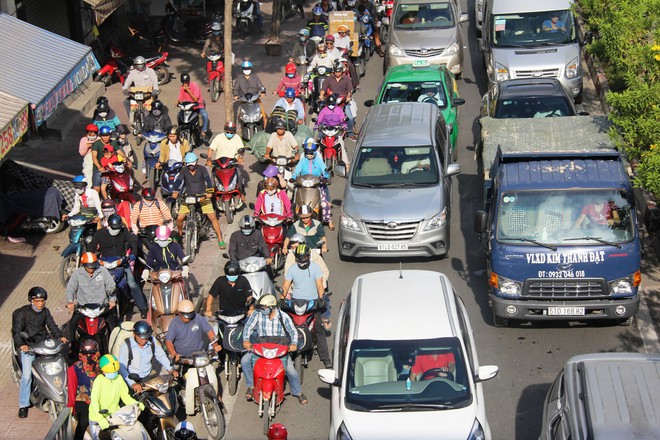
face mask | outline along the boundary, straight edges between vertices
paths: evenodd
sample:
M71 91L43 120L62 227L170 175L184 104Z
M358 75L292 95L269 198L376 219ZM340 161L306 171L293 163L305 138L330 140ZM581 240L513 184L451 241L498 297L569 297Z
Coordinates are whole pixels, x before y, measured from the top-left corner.
M113 372L115 373L104 373L105 377L109 380L115 380L118 376L118 372Z
M107 116L108 112L99 112L98 115L99 116L102 118L105 118Z
M251 69L245 69L247 70L243 70L243 74L246 76L249 76L251 73Z
M43 311L43 307L42 309L38 309L33 303L31 306L33 310L37 313L41 313Z
M156 109L152 110L152 112L153 116L157 116L156 117L160 116L162 112L160 111L162 110L157 110Z
M335 107L335 105L328 105L327 107L331 110L333 110Z
M88 135L87 137L88 141L94 141L99 138L98 137L98 136L94 134L95 135Z
M80 195L82 195L85 191L84 189L80 188L74 188L74 190L75 194Z
M266 307L264 308L263 308L259 311L263 314L261 315L267 316L271 313L272 309L271 307Z
M271 196L275 194L276 192L276 190L274 189L270 190L267 190L267 194Z
M325 52L319 52L319 56L322 58L325 58L327 55L327 53Z
M225 133L226 138L228 139L232 139L234 137L234 133Z
M245 236L249 235L254 231L251 229L241 229L241 231Z
M169 240L153 240L162 248L164 248L168 246L168 245L171 241L171 239L167 239Z
M300 41L303 42L307 41L306 40L306 37L300 37Z
M290 74L290 73L285 75L289 78L293 78L294 76L294 74Z
M226 277L229 282L233 282L237 281L238 277L238 275L226 275Z
M108 228L108 231L111 236L118 236L121 231L121 229L118 229Z
M310 266L311 260L312 259L307 259L307 260L300 262L297 261L297 264L299 268L304 270L308 268Z
M195 171L197 167L197 165L187 165L187 168L191 171Z
M215 31L214 30L213 35L217 37L220 36L220 31Z

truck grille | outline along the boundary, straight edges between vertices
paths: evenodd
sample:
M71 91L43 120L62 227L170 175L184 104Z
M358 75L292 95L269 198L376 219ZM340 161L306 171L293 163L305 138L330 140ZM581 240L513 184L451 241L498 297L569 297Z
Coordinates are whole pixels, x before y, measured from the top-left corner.
M515 71L515 78L555 78L559 76L559 69L543 69L541 70L519 70Z
M434 48L432 49L421 49L409 50L405 50L406 55L412 57L423 57L421 58L438 56L442 54L445 48Z
M410 241L415 235L420 222L416 221L414 222L365 222L366 229L373 240L380 241Z
M541 279L528 279L525 283L523 291L523 296L537 298L562 299L579 299L601 297L608 297L608 291L606 283L603 279L586 278L576 279L571 278L567 279L552 279L545 278Z

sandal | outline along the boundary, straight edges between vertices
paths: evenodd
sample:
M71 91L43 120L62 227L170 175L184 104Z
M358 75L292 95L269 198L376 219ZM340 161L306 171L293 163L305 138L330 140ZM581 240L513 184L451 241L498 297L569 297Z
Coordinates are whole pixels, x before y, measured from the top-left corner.
M247 401L253 400L253 387L248 387L246 391L246 392L245 396Z
M330 320L328 319L322 319L322 324L324 328L326 331L330 331L332 327L332 324Z
M225 250L226 248L226 243L224 241L220 241L219 239L218 243L219 247L221 250Z
M308 400L304 394L305 393L301 393L297 396L295 396L299 401L300 404L304 405L308 404Z

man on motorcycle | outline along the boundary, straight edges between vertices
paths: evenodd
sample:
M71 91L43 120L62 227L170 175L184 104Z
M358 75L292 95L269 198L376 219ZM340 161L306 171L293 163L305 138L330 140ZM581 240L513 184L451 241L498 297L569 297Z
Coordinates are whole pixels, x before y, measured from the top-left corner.
M257 75L252 73L253 66L251 62L247 60L244 60L241 65L242 75L238 75L233 84L233 93L234 101L236 101L248 94L265 96L265 88ZM267 118L261 99L259 99L255 102L258 102L261 110L264 130L266 128Z
M324 42L320 42L317 47L317 53L313 57L309 64L307 69L307 73L312 73L314 69L320 67L320 66L325 67L329 70L333 68L334 63L336 59L335 57L327 52L327 48Z
M201 90L199 86L196 82L192 82L189 74L184 72L181 76L182 85L179 90L178 99L177 104L184 102L195 102L195 107L202 119L201 137L204 142L207 142L207 132L209 129L209 120L204 101L202 97Z
M178 303L178 316L171 321L168 329L165 342L170 358L177 362L181 356L190 356L195 352L204 351L207 344L204 342L204 334L208 337L209 341L213 341L212 346L216 352L221 351L222 346L218 341L215 332L207 320L201 315L195 313L195 307L191 300L184 300Z
M273 95L278 95L282 96L286 91L289 88L293 89L296 97L300 95L301 86L302 82L302 78L297 72L295 63L291 60L286 64L285 69L285 73L275 90L273 91Z
M157 227L155 234L154 242L150 245L146 260L147 265L154 271L158 271L162 269L177 270L181 265L182 261L185 256L184 252L180 244L171 239L171 230L165 225ZM187 279L189 272L189 267L185 264L182 268L182 276ZM141 278L146 282L149 275L149 269L144 269L142 273Z
M325 40L327 52L331 55L334 56L336 60L342 57L343 55L341 51L335 45L335 37L330 34L325 37Z
M221 23L216 21L212 23L211 27L212 35L206 40L201 53L201 58L205 59L208 53L215 52L219 54L223 54L224 50L224 40L223 40Z
M130 203L126 201L119 202L119 206L113 199L107 199L101 202L101 208L103 213L103 217L98 224L98 229L105 228L108 226L108 221L109 217L113 214L117 214L121 216L125 227L130 229Z
M350 49L351 45L351 40L348 34L349 30L347 26L342 24L337 27L337 33L333 34L335 41L334 46L341 52L342 56L346 55Z
M137 243L137 237L124 227L122 219L119 215L113 213L108 220L108 227L99 230L95 233L87 247L88 252L100 252L101 256L106 258L110 257L120 259L128 255L128 262L135 262L138 250ZM135 303L140 311L142 318L146 318L147 312L147 306L145 296L136 281L129 263L123 267L126 280Z
M29 343L39 343L50 336L61 339L63 343L68 342L55 322L50 311L45 305L48 295L46 290L41 287L32 287L29 291L27 296L30 304L19 307L12 314L12 325L11 330L13 342L19 357L22 371L19 392L19 405L18 418L27 418L30 404L30 398L32 378L32 363L36 356L29 351ZM28 333L26 337L20 333Z
M295 42L290 55L293 61L299 65L306 64L311 60L315 53L316 49L316 43L310 39L310 31L306 28L304 28L299 31L299 38Z
M183 162L186 154L191 150L188 141L185 139L181 140L179 137L179 131L178 126L174 125L168 131L168 137L160 142L160 149L159 162L154 166L158 169L162 167L166 170L172 163Z
M162 347L152 336L153 331L150 325L145 321L139 321L134 324L132 338L127 338L120 346L118 359L120 366L119 372L127 383L135 393L142 393L142 386L127 376L130 374L137 374L141 380L152 374L155 369L154 360L168 373L172 373L176 377L178 377L178 371L172 367L171 363Z
M95 378L102 373L98 364L101 356L98 343L92 339L86 339L80 343L78 358L68 369L67 373L68 383L68 397L67 406L71 408L76 417L76 428L74 436L74 440L84 440L84 436L89 424L89 409L91 390Z
M328 17L323 15L321 7L317 6L312 9L312 17L308 21L306 27L309 31L311 37L319 37L323 38L328 31Z
M248 305L251 303L252 293L250 283L241 273L239 264L235 261L229 260L224 267L225 276L219 276L214 282L210 289L206 301L206 307L205 312L206 316L213 316L212 304L216 297L218 300L218 310L239 310L248 309L253 310L253 305ZM249 310L248 314L253 313Z
M229 254L231 260L238 261L245 259L252 256L259 256L265 258L268 265L272 264L272 260L270 257L270 252L261 233L255 233L256 227L255 221L253 217L249 215L245 215L240 219L239 224L240 231L234 231L230 237Z
M357 9L357 17L360 18L358 25L361 26L365 24L365 21L363 21L362 16L367 15L370 17L369 22L373 29L373 34L376 53L381 57L385 57L381 45L378 21L378 14L376 8L376 4L370 0L358 0ZM359 24L361 20L362 24Z
M211 200L214 190L214 186L212 181L206 168L197 164L198 158L196 154L192 152L187 152L184 159L186 167L182 169L181 174L185 183L186 193L195 195L206 194L206 199L200 202L201 209L203 214L207 215L212 224L213 228L217 235L218 243L220 249L226 249L219 223L212 204ZM190 211L186 204L181 204L176 221L177 228L180 236L182 235L183 225L185 218ZM180 194L174 191L172 197L176 199Z
M285 273L282 296L283 299L290 299L319 300L324 298L324 293L323 276L321 268L315 263L311 261L311 253L309 247L305 244L300 244L293 252L295 257L296 265L292 265ZM325 332L321 325L315 325L314 329L319 357L326 368L332 368L332 362L329 354ZM321 323L323 319L320 311L317 310L315 319L317 323Z
M289 337L289 351L292 352L296 350L298 342L298 336L297 331L290 317L278 309L276 297L270 293L260 297L257 302L256 311L250 315L243 332L243 346L248 352L241 358L241 364L247 386L246 395L246 400L252 400L254 388L253 366L255 358L251 351L252 347L250 340L253 331L257 330L257 338L264 337ZM286 369L286 375L289 383L291 394L298 399L301 404L306 405L309 401L302 392L300 380L291 357L287 356L283 361Z
M311 261L319 266L322 272L324 289L327 288L330 271L328 267L321 255L321 252L311 252ZM301 233L296 233L289 239L289 250L295 250L299 244L307 244L305 237ZM286 257L284 268L284 274L296 263L294 252L289 252Z
M171 119L165 110L161 100L155 100L152 104L151 110L147 116L145 117L143 133L139 133L138 136L140 140L145 132L154 132L166 133L173 125Z
M264 189L260 191L257 197L254 210L254 217L257 217L262 214L276 214L287 218L292 219L291 202L285 190L279 188L278 180L274 177L267 177L264 184Z
M112 130L109 127L105 126L99 129L99 138L92 145L92 160L94 165L92 187L98 192L100 191L102 178L101 175L106 170L101 163L101 159L103 156L103 150L106 145L111 145L116 151L118 158L123 161L128 161L118 142L111 139Z
M298 163L292 173L292 179L297 179L298 176L310 174L319 177L323 180L320 186L320 193L322 214L323 222L328 224L329 229L333 231L335 227L332 221L331 205L328 188L325 182L329 176L324 162L318 153L318 146L312 137L306 139L303 145L303 149L304 155Z
M296 162L299 160L298 144L292 133L286 130L286 126L284 121L280 119L275 122L275 132L270 135L267 145L265 155L266 160L271 161L280 156L284 156Z
M224 134L219 134L214 138L209 147L207 155L208 156L206 166L212 166L213 161L223 157L234 158L236 161L236 169L238 176L238 183L241 196L241 202L245 204L245 187L243 175L244 152L245 148L242 139L236 135L237 128L235 122L229 121L224 125Z
M99 129L105 126L109 127L114 132L121 124L120 120L114 111L110 109L108 103L107 98L101 96L97 102L97 106L94 112L92 119L92 123L96 125Z
M238 16L241 11L246 11L252 4L253 8L255 18L255 22L257 26L259 33L263 33L263 16L260 9L260 3L256 0L239 0L236 5Z
M146 61L144 57L139 56L134 59L134 69L131 70L125 79L122 89L124 94L128 94L131 87L152 87L152 95L155 99L159 93L159 88L157 76L155 72L152 68L146 66ZM128 98L124 100L124 106L130 120L130 99Z
M283 246L283 253L288 254L290 242L292 236L297 233L305 237L307 245L313 249L317 249L321 243L321 252L327 252L327 240L324 228L321 222L312 218L313 211L310 206L304 205L300 208L299 216L299 220L294 222L288 231Z
M69 217L80 214L87 216L94 216L94 221L98 223L103 217L103 213L98 192L90 188L88 188L87 181L81 174L72 180L75 195L73 206L70 212L62 215L62 220L65 220Z
M320 91L319 98L323 100L326 95L334 94L343 99L345 104L343 108L345 114L348 119L347 123L348 127L348 137L353 140L357 140L357 136L354 133L354 117L352 114L350 102L352 95L353 86L351 80L344 72L344 68L343 64L338 63L333 66L333 75L326 78L323 83Z
M110 312L106 314L106 322L111 331L117 324L117 317L114 309L117 301L116 292L116 286L113 278L107 269L99 264L97 256L92 252L85 252L81 258L82 267L79 267L73 271L66 287L66 293L67 307L71 316L68 326L70 336L69 339L73 341L77 329L78 323L82 316L75 308L75 302L79 306L83 306L87 304L107 304Z
M287 88L285 91L285 96L278 99L273 108L273 110L278 107L282 108L286 112L294 109L297 113L297 124L301 126L304 122L305 116L305 111L301 100L296 97L296 93L295 89L291 88Z
M142 200L134 205L130 215L133 234L137 234L139 230L151 226L169 225L173 228L173 219L169 208L166 203L156 198L156 191L152 188L144 187L141 193Z

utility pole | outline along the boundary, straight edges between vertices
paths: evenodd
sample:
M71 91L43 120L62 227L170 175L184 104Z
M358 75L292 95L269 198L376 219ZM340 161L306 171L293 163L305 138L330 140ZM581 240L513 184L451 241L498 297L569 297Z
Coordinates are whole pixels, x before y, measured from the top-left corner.
M225 0L224 5L224 58L225 62L224 65L225 69L224 76L224 94L226 121L223 122L222 126L228 121L234 121L233 101L232 80L232 21L233 23L232 11L233 1L229 0Z

